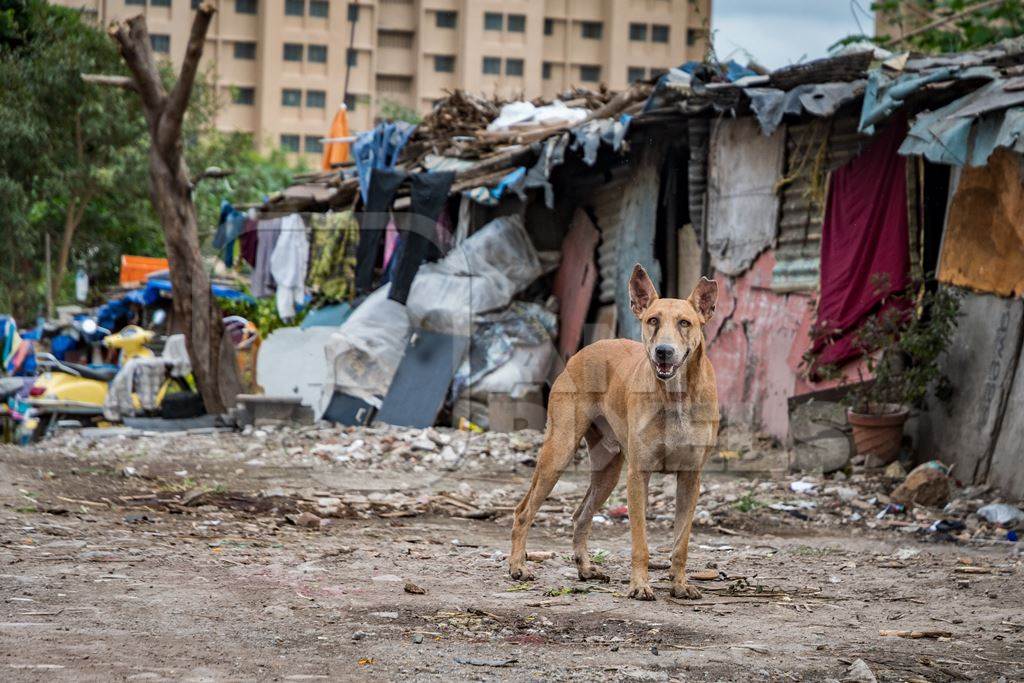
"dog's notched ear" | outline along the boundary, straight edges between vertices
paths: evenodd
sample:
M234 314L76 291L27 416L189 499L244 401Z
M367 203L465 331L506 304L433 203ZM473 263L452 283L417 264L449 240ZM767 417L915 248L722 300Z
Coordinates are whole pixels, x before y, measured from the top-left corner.
M658 297L656 290L645 269L638 262L634 268L628 284L631 309L638 318Z
M693 290L689 298L690 302L703 318L705 323L709 322L714 313L718 294L718 285L716 281L703 276Z

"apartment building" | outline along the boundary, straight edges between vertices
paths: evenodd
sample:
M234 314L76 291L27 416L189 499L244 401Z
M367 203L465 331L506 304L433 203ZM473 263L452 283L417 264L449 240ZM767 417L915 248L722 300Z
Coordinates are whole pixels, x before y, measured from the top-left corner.
M452 88L504 96L553 96L572 86L624 88L631 82L704 55L710 28L710 0L357 0L215 0L219 10L210 26L203 67L212 73L225 102L217 119L223 129L253 132L262 146L278 146L294 154L320 154L322 138L340 102L347 101L353 131L369 129L378 115L402 108L428 112L433 101ZM60 4L84 9L101 24L143 12L146 16L154 50L179 65L183 57L194 10L201 0L52 0Z

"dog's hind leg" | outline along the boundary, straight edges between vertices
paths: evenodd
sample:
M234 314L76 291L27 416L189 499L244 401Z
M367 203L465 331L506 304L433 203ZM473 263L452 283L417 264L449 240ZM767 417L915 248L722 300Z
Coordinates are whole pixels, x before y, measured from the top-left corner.
M576 391L558 391L560 378L553 387L549 403L547 432L538 456L536 468L528 491L514 512L509 568L511 578L519 580L533 580L533 574L526 565L526 538L530 527L539 509L564 471L571 462L582 437L590 423L585 414L585 408L576 400Z
M574 558L578 571L578 575L581 580L590 580L609 581L609 577L593 566L588 550L587 543L591 529L593 516L604 504L618 482L623 461L621 450L606 440L595 426L591 426L585 436L590 454L592 469L590 486L573 516L574 525L573 544Z

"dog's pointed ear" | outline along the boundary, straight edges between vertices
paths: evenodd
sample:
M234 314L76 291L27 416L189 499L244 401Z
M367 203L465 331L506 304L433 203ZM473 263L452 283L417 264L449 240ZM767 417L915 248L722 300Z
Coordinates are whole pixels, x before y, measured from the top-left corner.
M718 285L716 281L703 276L693 290L688 300L703 318L705 324L711 319L714 313L718 295Z
M634 267L628 285L631 309L638 318L643 314L643 312L659 297L653 283L644 268L638 262Z

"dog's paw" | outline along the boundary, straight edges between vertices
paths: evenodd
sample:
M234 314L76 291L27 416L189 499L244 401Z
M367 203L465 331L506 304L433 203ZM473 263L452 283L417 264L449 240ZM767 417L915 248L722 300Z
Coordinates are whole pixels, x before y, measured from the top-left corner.
M610 577L606 574L594 567L592 566L578 568L578 575L580 580L585 581L592 580L606 583L610 581Z
M695 587L687 583L682 584L673 584L670 591L670 595L674 598L695 600L702 598L702 593Z
M536 578L532 571L524 565L521 565L516 567L510 567L510 575L512 579L522 581L532 581Z
M653 601L655 598L654 592L650 584L645 582L638 584L631 583L628 595L629 598L647 601Z

